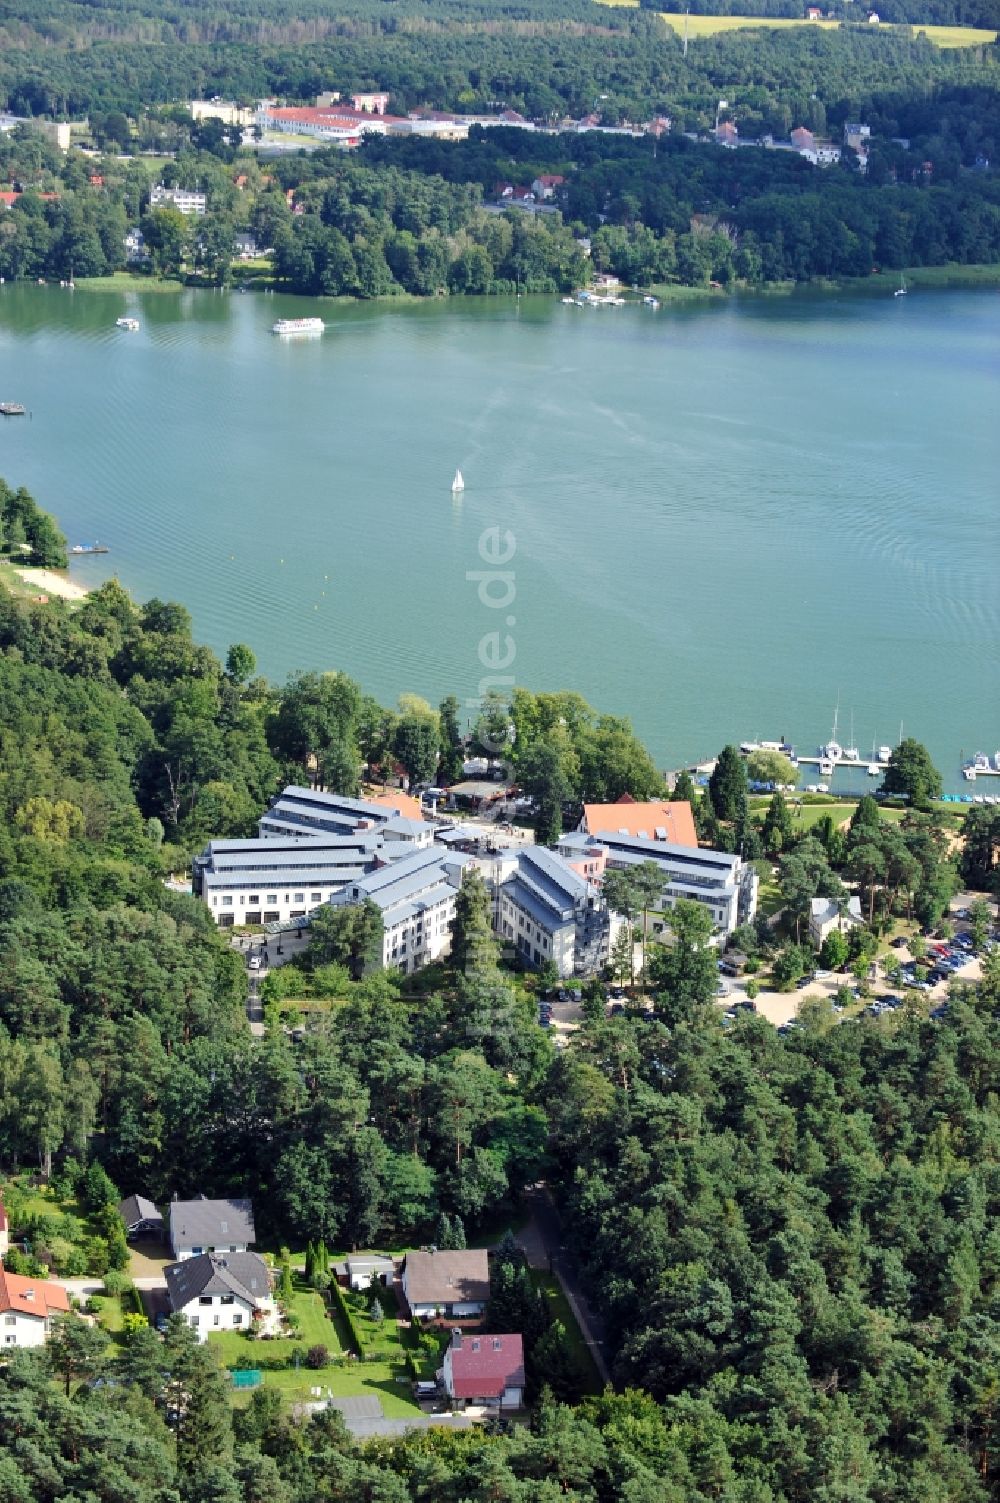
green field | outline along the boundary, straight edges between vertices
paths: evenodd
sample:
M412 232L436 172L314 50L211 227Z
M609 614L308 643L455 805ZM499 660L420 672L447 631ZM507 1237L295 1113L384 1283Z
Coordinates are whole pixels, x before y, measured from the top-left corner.
M806 26L829 30L839 29L840 21L808 21L803 18L789 18L723 15L718 16L694 15L672 12L659 12L660 17L673 29L683 36L686 27L689 38L697 38L740 29L761 28L783 29ZM996 41L997 33L990 30L949 26L920 25L912 28L915 35L923 34L935 45L942 48L959 48L988 45ZM602 4L636 9L639 0L596 0ZM883 24L877 29L881 31L907 30L911 28Z

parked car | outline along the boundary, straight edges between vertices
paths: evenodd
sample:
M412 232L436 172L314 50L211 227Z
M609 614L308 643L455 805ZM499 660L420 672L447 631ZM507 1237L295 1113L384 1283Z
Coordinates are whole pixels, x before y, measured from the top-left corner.
M907 939L903 936L899 936L891 941L891 947L897 949L905 948L907 944Z
M260 956L252 956L248 962L248 968L252 971L259 971L262 967L263 962Z

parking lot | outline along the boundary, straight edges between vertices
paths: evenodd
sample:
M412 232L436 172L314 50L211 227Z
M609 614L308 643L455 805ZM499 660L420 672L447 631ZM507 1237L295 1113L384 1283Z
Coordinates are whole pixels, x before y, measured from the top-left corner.
M761 989L755 1000L756 1012L778 1028L787 1027L796 1017L803 1001L808 997L826 997L832 1002L841 988L847 986L864 1005L862 1012L875 1017L901 1006L904 991L915 988L926 998L932 1015L947 1002L948 989L953 979L972 984L982 975L981 960L967 948L969 925L964 915L978 894L960 893L952 901L949 917L956 928L952 942L926 938L926 955L922 963L930 968L929 980L920 985L912 976L913 957L907 943L891 942L882 953L895 953L904 969L898 983L880 973L869 982L870 998L860 998L857 983L850 972L816 972L812 980L793 991L783 992ZM746 999L745 978L734 980L720 975L720 985L724 987L717 1000L725 1015ZM947 951L942 956L935 947Z

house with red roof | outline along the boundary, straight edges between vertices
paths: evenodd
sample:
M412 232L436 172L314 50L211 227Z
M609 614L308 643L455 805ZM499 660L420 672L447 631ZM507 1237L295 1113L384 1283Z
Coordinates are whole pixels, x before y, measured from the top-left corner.
M482 1405L507 1410L522 1408L525 1379L523 1337L519 1334L464 1334L456 1328L444 1357L441 1380L449 1397L460 1404Z
M47 1280L27 1278L9 1273L0 1263L0 1348L24 1348L44 1345L50 1326L51 1317L56 1314L68 1314L70 1309L67 1293L63 1287Z
M584 804L579 830L593 836L608 834L646 838L696 848L698 843L691 806L687 801L658 801L638 802L625 793L617 802L608 804Z
M565 177L557 174L541 174L533 180L531 185L532 191L539 200L551 200L559 189L565 185Z

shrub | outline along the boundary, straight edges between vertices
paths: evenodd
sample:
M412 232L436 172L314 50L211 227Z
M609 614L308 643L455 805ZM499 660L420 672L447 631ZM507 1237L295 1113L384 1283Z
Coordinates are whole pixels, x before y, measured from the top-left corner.
M113 1297L121 1298L126 1292L131 1290L131 1282L122 1272L115 1270L109 1270L104 1279L104 1289L106 1294Z
M305 1358L305 1365L312 1369L319 1369L329 1365L329 1350L323 1343L317 1343L308 1348Z

